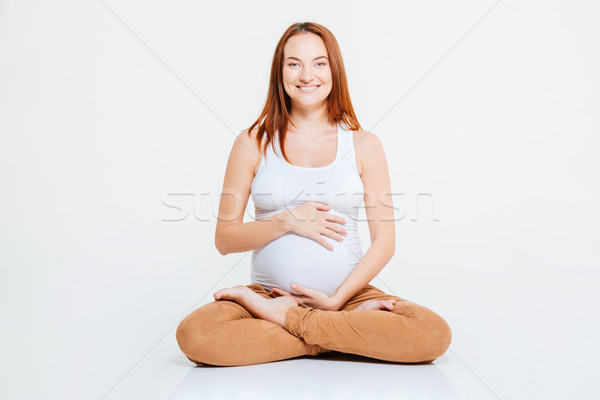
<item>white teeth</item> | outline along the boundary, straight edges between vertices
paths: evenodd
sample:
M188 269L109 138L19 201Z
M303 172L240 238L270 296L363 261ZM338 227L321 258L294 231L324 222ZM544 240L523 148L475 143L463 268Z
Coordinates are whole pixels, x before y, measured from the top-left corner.
M308 87L299 87L299 89L304 90L308 90L313 89L319 87L317 86L312 86Z

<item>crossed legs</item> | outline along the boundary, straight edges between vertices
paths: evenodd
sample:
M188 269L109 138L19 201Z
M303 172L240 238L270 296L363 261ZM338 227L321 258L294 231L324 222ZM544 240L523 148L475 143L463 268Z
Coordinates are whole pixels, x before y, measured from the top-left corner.
M445 320L428 308L396 296L389 295L369 284L356 294L337 311L328 311L298 306L293 299L286 296L272 297L259 283L227 289L221 300L211 302L190 313L177 327L176 338L182 351L193 363L229 366L264 363L306 355L315 355L333 350L396 362L431 362L446 352L451 340L451 330ZM387 309L364 309L375 302L387 300Z

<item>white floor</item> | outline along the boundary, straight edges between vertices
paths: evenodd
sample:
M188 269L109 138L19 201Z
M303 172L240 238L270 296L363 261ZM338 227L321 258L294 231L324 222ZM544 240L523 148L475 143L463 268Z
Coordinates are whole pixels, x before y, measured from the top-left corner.
M308 356L251 366L233 367L196 366L185 358L177 346L173 329L104 399L122 399L263 398L320 398L461 399L543 399L598 398L600 390L594 383L597 369L595 363L600 354L595 344L600 325L593 311L600 306L589 281L583 282L580 274L573 270L571 276L565 278L560 288L562 296L552 295L553 288L535 287L535 297L530 294L533 277L524 272L520 274L521 282L509 277L486 277L473 271L473 278L478 284L461 291L451 277L430 282L426 288L414 289L426 293L444 293L451 297L446 306L440 303L435 307L425 301L420 302L432 307L447 319L453 330L452 344L446 354L430 364L408 365L383 362L363 357L334 353L313 357ZM489 290L495 285L511 293L502 298ZM229 287L238 278L229 275L218 287ZM372 283L383 287L384 281L376 278ZM405 274L407 282L413 279L409 274Z
M190 369L169 400L197 399L199 394L208 398L278 398L284 393L285 398L304 399L311 398L334 399L362 398L395 399L459 399L457 392L444 372L443 365L447 363L412 366L378 362L362 357L339 354L313 359L306 356L291 360L253 366L228 368L200 367Z
M587 349L582 337L593 333L579 332L579 340L559 324L568 324L578 317L565 317L571 304L563 303L565 308L550 303L546 315L539 316L534 320L504 319L504 323L493 323L494 317L505 319L499 315L480 316L480 326L463 327L454 325L455 338L448 352L432 364L406 365L383 362L363 357L334 353L313 357L307 356L252 366L230 367L195 366L179 353L172 336L168 337L105 398L110 399L220 399L230 398L259 399L295 398L344 399L545 399L598 398L600 390L592 383L597 370L594 364L599 352L595 348ZM535 337L531 336L532 324L539 324L542 319L546 320L549 327L556 326L556 330Z

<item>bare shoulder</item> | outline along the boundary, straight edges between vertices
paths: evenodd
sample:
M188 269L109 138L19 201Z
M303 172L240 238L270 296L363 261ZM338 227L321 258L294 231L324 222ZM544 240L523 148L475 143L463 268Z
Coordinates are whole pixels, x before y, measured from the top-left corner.
M258 168L261 159L259 150L256 143L256 136L259 129L255 127L250 133L247 128L241 132L237 137L232 152L238 157L246 163L251 166L251 170L254 174Z
M373 165L376 160L386 159L385 158L383 146L379 138L373 133L368 131L358 130L353 132L354 134L353 141L354 139L354 145L359 173L361 176L366 165Z
M256 137L258 130L257 126L250 132L249 133L248 129L244 129L241 133L237 135L237 139L241 142L246 145L250 145L254 146L251 148L256 148Z

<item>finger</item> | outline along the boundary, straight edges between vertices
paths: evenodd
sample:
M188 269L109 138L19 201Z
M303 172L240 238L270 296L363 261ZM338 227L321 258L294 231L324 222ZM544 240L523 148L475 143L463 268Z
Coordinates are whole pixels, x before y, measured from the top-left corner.
M285 295L291 296L291 294L281 289L277 288L273 288L271 291L271 293L282 296Z
M328 226L327 228L326 226L325 231L323 231L323 234L334 239L338 241L343 241L345 237L340 234L336 233L333 229L332 231Z
M330 221L337 224L346 224L346 220L343 218L337 215L329 213L324 213L324 217L326 221Z
M300 294L304 294L302 288L300 287L301 286L295 283L292 283L291 286L291 288L297 292L302 293Z
M338 224L336 223L328 223L325 227L335 232L345 235L347 234L347 230Z
M306 297L304 296L291 295L296 301L298 305L299 306L304 307L308 307Z
M331 207L327 204L320 202L313 202L314 205L317 209L322 210L326 210L330 208Z
M300 293L304 296L307 297L311 297L312 293L312 289L306 288L296 283L292 283L291 288Z
M334 249L333 245L331 245L328 241L324 239L322 235L320 233L315 236L309 236L318 243L325 247L327 249L333 251Z

